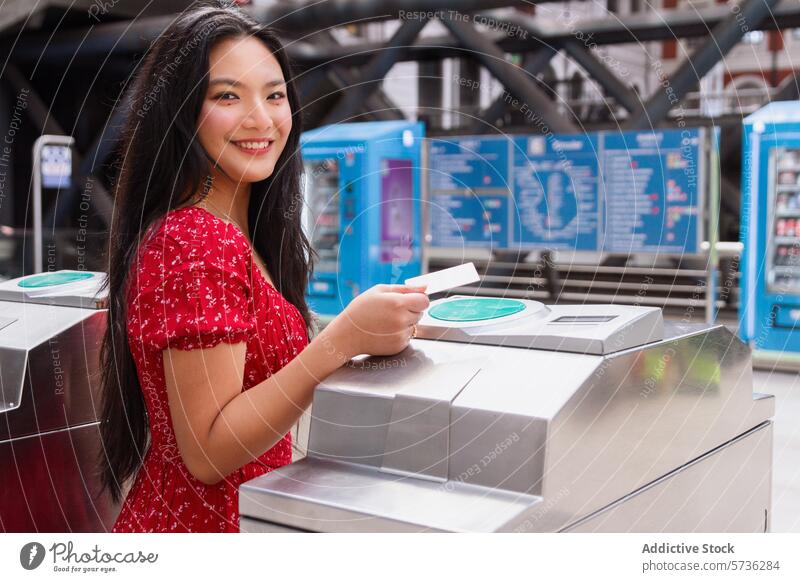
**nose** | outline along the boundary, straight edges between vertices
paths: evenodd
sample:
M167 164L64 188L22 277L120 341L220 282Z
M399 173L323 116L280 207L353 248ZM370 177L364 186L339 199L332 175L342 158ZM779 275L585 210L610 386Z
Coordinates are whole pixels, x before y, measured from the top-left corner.
M274 128L274 123L266 102L262 100L257 100L250 108L242 125L247 129L262 130L268 130Z

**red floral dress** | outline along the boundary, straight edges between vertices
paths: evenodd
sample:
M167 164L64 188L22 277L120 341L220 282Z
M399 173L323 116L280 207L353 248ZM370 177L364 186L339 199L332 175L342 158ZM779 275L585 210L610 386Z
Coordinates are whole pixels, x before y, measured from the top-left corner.
M113 532L235 532L239 530L238 489L240 484L292 461L290 434L261 456L237 470L215 485L207 485L194 478L184 464L178 449L170 416L161 351L169 347L187 350L212 347L222 342L247 342L243 390L258 384L292 360L308 343L305 322L298 310L267 282L255 262L249 242L239 228L196 206L172 210L150 233L142 243L132 271L127 294L127 331L148 413L151 442L142 466L126 498L114 527Z

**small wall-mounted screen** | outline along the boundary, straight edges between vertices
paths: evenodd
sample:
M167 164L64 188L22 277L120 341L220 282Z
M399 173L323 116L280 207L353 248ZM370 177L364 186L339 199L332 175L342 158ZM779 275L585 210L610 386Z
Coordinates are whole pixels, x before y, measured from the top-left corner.
M55 145L48 145L42 147L41 157L42 186L45 188L66 188L70 187L72 171L72 161L71 150L69 146Z

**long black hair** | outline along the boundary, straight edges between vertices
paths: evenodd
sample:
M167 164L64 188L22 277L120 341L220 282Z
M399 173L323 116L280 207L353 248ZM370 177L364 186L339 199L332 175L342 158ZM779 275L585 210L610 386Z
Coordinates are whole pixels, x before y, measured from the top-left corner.
M282 70L293 117L291 131L271 177L252 185L248 213L249 234L254 246L274 274L277 289L300 311L310 331L313 319L303 296L311 273L312 251L301 225L301 187L302 160L298 149L301 130L300 105L287 56L277 35L235 8L202 6L183 13L154 42L144 59L127 95L128 116L121 135L113 221L110 239L107 286L109 301L108 324L101 351L103 402L101 432L104 448L100 456L101 483L115 501L121 500L123 484L138 472L150 439L146 409L126 330L126 291L144 233L172 209L192 202L201 190L214 164L197 139L197 123L207 90L210 48L223 39L252 36L262 41L276 58Z

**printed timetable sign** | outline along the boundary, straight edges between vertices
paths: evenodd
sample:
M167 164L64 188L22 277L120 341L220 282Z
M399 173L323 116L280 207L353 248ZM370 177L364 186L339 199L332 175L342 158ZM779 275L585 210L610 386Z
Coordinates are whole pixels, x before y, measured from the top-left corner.
M700 129L616 133L607 131L603 137L601 194L605 203L602 250L609 252L697 253L699 248L699 228L700 184L703 151Z
M476 247L498 249L508 248L508 227L509 199L508 195L479 195L471 194L432 194L430 208L432 245L442 247Z
M478 137L464 136L431 140L429 147L429 204L431 244L438 247L477 247L495 249L507 249L509 242L510 192L509 188L510 162L510 140L502 136Z
M513 232L520 248L566 248L578 250L597 250L599 227L598 180L598 158L597 137L592 135L563 135L559 136L518 136L514 140L513 195L516 206L513 213L514 223Z
M563 249L618 253L664 253L697 254L700 250L702 193L706 185L707 132L701 128L636 132L604 132L574 135L538 135L440 138L430 141L428 184L431 246L452 248L477 247L493 250Z
M490 137L460 137L433 139L430 141L429 174L431 191L479 191L484 190L507 191L509 187L509 139L502 136Z

